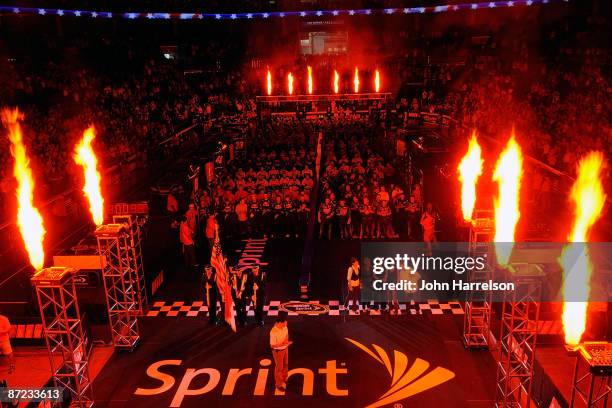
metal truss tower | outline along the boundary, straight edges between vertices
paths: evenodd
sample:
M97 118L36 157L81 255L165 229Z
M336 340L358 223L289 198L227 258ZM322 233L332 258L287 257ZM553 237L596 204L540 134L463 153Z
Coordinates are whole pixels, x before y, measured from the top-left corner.
M117 348L133 350L139 342L140 337L137 316L138 316L136 284L132 267L130 236L124 224L107 224L97 228L95 232L98 244L98 249L101 259L103 280L105 289L107 306L113 344Z
M36 290L38 303L55 386L68 390L71 395L71 405L81 407L93 407L93 393L89 375L88 362L87 340L82 329L81 318L76 295L74 280L75 269L60 267L53 267L39 270L31 279L32 283Z
M468 291L465 306L463 337L464 345L466 349L486 349L489 345L490 324L491 316L491 291ZM494 258L490 252L494 235L493 220L493 211L487 210L477 210L473 221L470 228L470 239L469 248L470 256L476 257L481 256L487 256L491 262ZM487 264L487 268L481 271L474 269L469 272L467 278L469 282L487 282L492 276L491 266Z
M132 215L113 215L113 224L124 224L129 235L130 255L131 268L133 272L132 279L135 283L137 310L142 315L146 310L148 301L147 298L146 283L143 265L142 252L142 234L139 217Z
M497 374L496 407L523 407L527 408L531 406L531 401L537 337L537 332L542 295L543 281L545 274L537 264L515 263L508 266L508 281L514 282L515 288L507 297L502 310L500 344L500 357L498 363Z
M573 352L576 354L576 360L573 378L573 384L570 407L574 407L583 406L587 408L607 408L609 400L612 395L612 385L611 381L612 367L612 343L600 341L594 342L586 342L580 345L578 349Z

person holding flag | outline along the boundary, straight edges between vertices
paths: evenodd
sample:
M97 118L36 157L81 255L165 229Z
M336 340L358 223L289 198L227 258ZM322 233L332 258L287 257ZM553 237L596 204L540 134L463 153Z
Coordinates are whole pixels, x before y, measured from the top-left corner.
M260 272L260 265L253 265L246 284L247 292L246 303L253 303L255 310L255 321L257 325L262 326L264 325L263 310L266 298L266 272Z
M206 303L208 307L209 319L209 324L214 326L217 322L217 310L218 290L216 282L216 273L211 265L206 265L204 269L205 270L204 277L204 284Z
M215 278L223 306L223 313L225 321L229 324L233 331L236 332L236 327L233 310L233 301L231 292L231 288L229 284L228 271L225 258L223 256L219 236L219 231L218 224L215 224L215 237L211 255L210 265L215 269Z
M230 281L231 291L235 307L238 320L238 325L242 326L246 324L247 315L246 310L246 304L247 298L245 290L246 289L247 275L241 268L230 267Z

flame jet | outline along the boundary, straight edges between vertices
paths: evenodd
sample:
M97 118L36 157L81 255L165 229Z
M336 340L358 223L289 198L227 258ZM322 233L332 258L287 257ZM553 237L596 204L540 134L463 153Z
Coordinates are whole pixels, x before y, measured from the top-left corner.
M37 270L43 269L44 263L44 251L43 244L45 233L42 216L33 203L34 181L23 139L21 128L19 122L22 116L18 110L4 109L2 112L2 122L8 130L8 136L11 143L11 154L14 159L13 173L18 183L16 193L18 203L17 222L29 259L30 264Z
M103 209L104 201L101 192L101 178L98 169L98 161L92 147L92 142L95 137L95 129L91 125L84 133L82 139L76 147L74 157L75 162L82 167L85 181L83 191L89 202L91 212L94 223L98 226L102 224L104 220L104 214Z
M573 245L569 244L564 247L559 261L565 274L562 290L565 301L563 307L562 320L566 344L573 346L578 345L586 327L588 301L590 292L590 283L592 272L592 266L586 245ZM604 155L600 152L591 152L581 159L578 165L578 176L573 185L570 196L575 208L575 216L572 230L568 237L568 241L575 243L587 243L589 231L599 218L603 209L606 196L604 192L601 174L604 163ZM568 298L574 299L579 298L586 301L567 301Z

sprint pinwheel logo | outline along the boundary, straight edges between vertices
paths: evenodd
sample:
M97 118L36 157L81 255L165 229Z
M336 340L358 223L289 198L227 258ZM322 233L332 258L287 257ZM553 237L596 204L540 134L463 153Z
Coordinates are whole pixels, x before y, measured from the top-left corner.
M389 390L380 396L378 400L367 406L366 408L375 408L394 403L442 384L455 377L455 373L447 369L440 367L436 367L426 373L430 366L430 363L418 357L410 366L407 355L397 350L393 350L393 363L386 351L376 344L371 345L373 350L362 344L349 338L345 339L356 346L386 368L391 378L391 382Z

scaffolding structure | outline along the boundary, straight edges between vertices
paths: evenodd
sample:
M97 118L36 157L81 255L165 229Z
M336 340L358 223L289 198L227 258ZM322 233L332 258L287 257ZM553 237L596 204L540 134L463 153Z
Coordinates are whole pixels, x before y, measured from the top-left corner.
M607 342L586 342L580 345L576 353L576 359L573 378L573 383L570 407L605 408L608 406L608 401L612 393L611 379L612 369L612 344ZM583 404L578 404L579 400Z
M102 268L102 273L106 297L106 301L113 344L115 348L133 350L139 342L140 337L139 332L136 284L132 267L131 250L128 232L124 224L107 224L99 227L95 231Z
M545 275L542 269L538 265L523 263L515 263L508 266L508 281L512 280L515 288L503 304L501 321L500 350L497 372L496 407L502 408L514 407L529 408L531 404L537 335L539 316L542 297L543 282Z
M491 291L475 291L468 291L465 307L463 334L463 341L466 349L484 349L488 348L490 330L491 310ZM477 210L470 227L470 237L469 248L470 256L475 257L486 256L490 261L494 258L490 252L494 234L493 211L489 210ZM485 269L481 270L473 269L468 272L467 278L469 282L488 282L492 275L492 267L488 264Z
M114 224L124 224L129 235L130 254L131 268L133 272L132 280L135 282L137 309L142 316L146 310L148 302L147 296L145 275L144 273L142 253L142 235L140 217L127 214L129 215L113 215L112 219Z
M93 407L93 395L91 382L89 376L87 342L81 323L81 317L78 305L74 280L75 269L60 267L52 267L38 271L31 279L32 283L36 290L38 303L53 376L54 385L68 391L71 396L71 405L81 407Z

